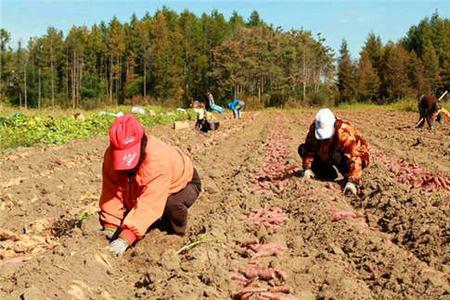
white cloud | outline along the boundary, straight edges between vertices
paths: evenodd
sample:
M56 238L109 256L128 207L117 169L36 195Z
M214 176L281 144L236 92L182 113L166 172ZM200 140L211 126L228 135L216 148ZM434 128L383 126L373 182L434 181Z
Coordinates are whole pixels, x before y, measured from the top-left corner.
M376 22L381 20L381 16L379 15L363 15L359 16L350 16L344 17L339 19L339 23L345 24L354 23L364 24L365 23L371 23Z

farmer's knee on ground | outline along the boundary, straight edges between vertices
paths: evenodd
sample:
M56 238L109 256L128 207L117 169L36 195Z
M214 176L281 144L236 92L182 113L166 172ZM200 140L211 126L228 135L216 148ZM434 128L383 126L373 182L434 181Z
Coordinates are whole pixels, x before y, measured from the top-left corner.
M174 197L169 197L166 204L164 214L168 217L170 218L174 216L182 215L187 214L187 209L188 209L181 199Z
M185 232L187 221L188 213L188 209L184 203L178 199L174 197L169 197L165 209L164 215L167 220L171 223L173 231L179 235L183 235Z
M340 165L342 162L343 158L343 154L339 152L336 152L332 154L332 159L334 164L336 165Z
M300 144L298 148L298 153L301 158L305 157L306 156L305 149L304 150L305 145L304 144Z
M336 170L333 166L332 164L326 163L317 158L313 161L311 168L315 175L321 178L328 180L335 180L338 176L338 174Z
M188 184L188 185L183 192L183 200L182 202L186 208L190 208L192 206L199 196L201 189L201 185L192 182Z

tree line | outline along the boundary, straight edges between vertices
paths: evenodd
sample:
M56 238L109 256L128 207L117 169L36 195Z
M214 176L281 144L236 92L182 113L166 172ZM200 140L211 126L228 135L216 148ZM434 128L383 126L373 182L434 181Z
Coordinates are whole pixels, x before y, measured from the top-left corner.
M50 26L44 36L31 38L25 46L21 42L14 51L9 45L10 35L5 29L1 29L1 99L15 105L30 107L56 106L69 107L90 107L106 104L122 104L127 101L134 103L154 101L170 105L183 105L202 98L206 89L211 90L220 103L235 97L245 98L257 106L278 105L290 98L304 101L322 93L331 93L333 84L333 53L320 36L314 37L309 31L295 30L285 32L281 28L266 24L259 16L257 12L253 12L247 20L235 12L228 20L217 11L198 16L186 10L178 14L166 7L151 15L147 14L140 19L133 15L128 22L122 23L115 17L108 23L101 22L90 27L72 27L66 36L59 30Z
M350 56L346 41L342 42L337 63L337 74L338 102L364 102L385 103L394 102L404 98L415 97L424 94L431 94L438 95L446 90L450 91L450 19L441 17L435 12L430 18L425 18L417 25L412 26L403 38L396 42L390 41L383 45L381 38L373 33L369 34L367 39L361 50L359 59L355 61Z
M13 49L10 44L11 37L6 29L0 29L1 54L0 61L0 101L11 105L29 107L56 107L88 108L104 105L131 103L156 103L170 105L187 105L193 100L200 100L207 89L211 90L220 104L238 96L256 107L290 104L331 104L335 102L354 102L361 101L386 102L450 87L450 21L435 14L412 27L401 41L383 44L378 36L370 34L362 50L358 61L352 60L344 40L338 58L322 37L304 29L287 31L264 22L255 10L247 20L235 12L227 19L217 11L198 16L187 10L178 13L165 7L151 15L147 13L140 19L133 15L128 22L120 22L117 18L91 26L73 26L66 36L59 30L50 26L43 36L30 38L25 45L21 42Z

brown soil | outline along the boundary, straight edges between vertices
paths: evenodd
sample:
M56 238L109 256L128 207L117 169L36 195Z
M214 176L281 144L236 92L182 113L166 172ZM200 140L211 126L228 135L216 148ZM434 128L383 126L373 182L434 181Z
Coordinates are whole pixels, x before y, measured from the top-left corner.
M246 113L244 121L224 119L219 131L205 135L189 130L175 131L166 126L151 129L153 134L190 152L203 181L204 191L190 211L188 236L182 238L168 234L162 229L154 228L122 257L116 259L106 249L107 243L99 232L97 204L101 186L101 159L108 142L105 136L76 141L62 146L19 149L0 158L0 299L244 299L266 299L263 295L302 299L450 299L450 192L444 188L414 185L400 177L418 168L423 176L450 177L450 124L431 130L412 128L417 118L416 114L381 110L366 111L337 111L338 115L352 121L369 141L374 160L363 175L363 186L358 196L343 196L341 183L300 179L297 146L304 138L315 111ZM177 253L184 245L196 242L191 248ZM397 163L402 162L402 170L397 172ZM335 217L345 211L342 218Z

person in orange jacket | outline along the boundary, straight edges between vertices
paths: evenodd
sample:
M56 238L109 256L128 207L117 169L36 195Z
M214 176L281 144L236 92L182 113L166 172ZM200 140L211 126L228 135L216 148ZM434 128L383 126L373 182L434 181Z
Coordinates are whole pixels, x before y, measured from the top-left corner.
M184 235L186 230L188 213L188 209L197 199L201 190L201 182L190 158L178 148L170 146L156 138L145 134L144 129L134 115L128 114L116 119L111 126L109 132L110 144L104 155L102 192L100 199L100 218L105 236L111 241L109 247L112 252L119 256L123 254L129 246L139 239L143 237L150 226L161 217L169 221L174 232L179 235Z
M299 145L298 152L302 160L303 170L303 177L312 178L316 175L332 180L336 179L338 175L333 166L335 166L344 177L346 184L344 188L344 193L350 192L356 195L358 186L361 184L362 170L369 166L370 159L368 149L368 143L362 136L359 131L346 120L337 119L330 109L325 108L320 110L317 114L315 120L311 125L304 144Z

